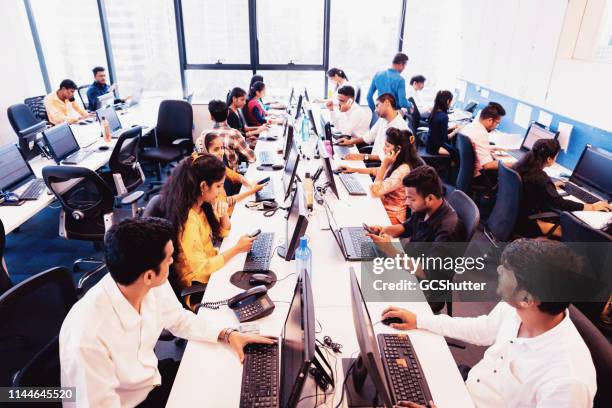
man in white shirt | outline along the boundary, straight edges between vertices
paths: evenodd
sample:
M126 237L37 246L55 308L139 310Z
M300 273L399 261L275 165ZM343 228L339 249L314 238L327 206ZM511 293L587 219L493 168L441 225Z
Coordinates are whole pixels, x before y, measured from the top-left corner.
M353 137L363 137L369 132L372 113L369 109L360 106L354 101L355 97L355 91L353 87L349 85L343 85L337 91L337 100L338 104L335 108L333 99L327 102L326 106L330 111L331 122L338 131L345 135Z
M409 85L407 92L407 96L408 98L412 97L417 107L422 118L426 118L433 108L433 104L425 102L422 97L422 91L425 85L426 79L423 75L414 75L410 80Z
M108 231L105 241L106 263L109 273L72 307L63 323L60 333L61 384L65 387L76 387L76 407L133 407L139 405L145 407L164 407L178 368L178 362L170 366L165 360L159 364L153 348L164 328L181 338L210 342L225 341L243 358L243 347L250 343L271 343L272 340L259 336L242 334L232 329L223 329L222 325L204 320L181 306L167 280L174 250L172 240L173 228L169 222L155 218L125 220ZM75 406L73 402L63 406Z
M383 311L383 318L400 317L403 323L390 325L399 330L425 329L441 335L459 339L475 345L489 346L480 362L470 370L466 385L476 407L520 407L557 408L592 407L597 388L595 370L589 350L569 317L568 305L573 292L570 283L564 283L562 277L575 275L581 271L581 262L571 250L557 241L520 239L509 244L503 252L498 270L499 278L497 291L503 300L489 314L473 318L455 318L445 315L417 315L407 310L391 307ZM419 407L411 402L402 406Z
M369 132L362 137L342 138L338 140L338 144L345 146L350 146L365 143L373 145L371 154L349 153L343 158L347 160L376 161L381 161L385 157L384 150L387 129L392 127L401 130L409 130L406 122L397 107L395 99L392 94L386 93L378 97L376 103L375 108L379 118Z

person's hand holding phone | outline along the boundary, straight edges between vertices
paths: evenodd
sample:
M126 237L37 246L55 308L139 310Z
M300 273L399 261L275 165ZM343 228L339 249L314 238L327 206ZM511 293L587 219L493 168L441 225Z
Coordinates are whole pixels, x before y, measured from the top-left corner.
M389 154L385 154L385 156L382 161L381 166L387 168L389 168L395 162L401 151L400 149L396 149L398 150L394 150Z
M243 235L243 237L242 235L237 243L236 242L235 248L238 253L249 252L251 249L254 241L256 240L257 236L251 237L248 235Z

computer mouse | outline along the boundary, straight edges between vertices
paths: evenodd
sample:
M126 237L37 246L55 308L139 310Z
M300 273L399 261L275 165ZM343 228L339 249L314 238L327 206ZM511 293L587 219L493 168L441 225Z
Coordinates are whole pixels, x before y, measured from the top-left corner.
M103 151L109 150L109 146L103 145L102 145L98 147L98 150Z
M402 319L398 317L389 317L391 318L383 319L382 322L383 324L389 326L394 323L396 324L400 324L403 323Z
M284 168L284 166L280 164L274 164L271 166L273 170L280 170Z
M267 285L271 284L274 280L269 276L265 274L253 274L249 280L249 283L254 286L261 285Z

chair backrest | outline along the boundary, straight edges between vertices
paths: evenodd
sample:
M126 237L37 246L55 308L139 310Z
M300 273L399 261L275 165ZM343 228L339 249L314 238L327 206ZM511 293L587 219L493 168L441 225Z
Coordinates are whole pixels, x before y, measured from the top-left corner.
M0 386L10 386L15 373L26 365L29 361L58 335L63 321L68 312L77 300L76 292L71 272L65 267L55 267L33 276L16 285L0 296L0 361Z
M44 105L44 101L45 95L40 95L42 96L37 96L24 99L24 104L28 106L34 114L39 120L49 121L48 118L45 106Z
M36 133L42 131L37 128L39 127L33 128L37 125L45 126L45 122L37 118L29 107L25 104L15 104L8 107L7 114L9 121L13 129L18 136L28 136L23 134L23 131L30 128L36 129Z
M159 107L156 131L157 142L159 146L172 146L172 141L184 138L193 141L193 109L191 104L183 100L163 100Z
M7 291L12 285L9 275L4 263L4 256L6 240L5 230L3 224L2 220L0 218L0 295Z
M60 217L60 235L68 239L75 239L89 241L103 241L105 230L104 216L113 212L114 204L114 196L113 192L100 176L93 171L84 167L68 166L45 166L42 171L44 182L57 198L63 208ZM78 182L66 191L61 191L61 184L68 181Z
M79 87L78 86L77 92L83 105L85 109L89 109L89 103L87 95L87 91L89 87L89 85L83 85Z
M507 167L500 161L498 173L498 190L494 206L487 222L488 229L499 242L503 242L509 240L512 236L519 212L522 194L522 181L520 175L514 170Z
M475 155L473 146L470 139L466 136L462 134L458 134L456 137L456 145L459 157L459 167L457 175L456 186L458 189L469 195L471 189L471 185L474 173L475 161Z
M560 216L560 223L562 231L562 240L565 242L608 242L612 241L612 237L602 231L593 228L579 219L569 212L562 212Z
M409 97L408 100L412 105L413 109L411 114L415 129L419 127L421 119L421 115L417 105L413 97Z
M470 242L474 235L478 226L480 219L479 209L472 199L463 192L459 190L455 190L446 197L448 202L453 208L464 225L466 230L466 242Z
M612 406L612 387L609 386L612 384L612 346L605 336L601 332L582 312L572 305L569 306L569 316L589 349L596 370L597 386L597 390L594 401L594 407L608 407Z
M360 103L361 97L361 87L359 86L355 86L355 101L358 105Z
M154 217L163 218L165 217L165 213L161 207L161 195L156 195L150 199L145 208L143 213L143 217Z
M59 353L59 334L48 344L44 346L42 350L35 354L29 362L14 375L12 387L57 387L61 386L61 367Z
M140 143L142 135L142 128L138 126L123 132L117 141L109 160L109 167L112 174L120 174L124 184L128 192L132 192L134 190L144 182L143 174L140 167L139 158Z

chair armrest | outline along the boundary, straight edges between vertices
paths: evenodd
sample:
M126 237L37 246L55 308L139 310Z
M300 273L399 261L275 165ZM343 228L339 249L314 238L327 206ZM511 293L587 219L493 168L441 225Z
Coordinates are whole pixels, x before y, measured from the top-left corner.
M124 205L129 205L137 201L142 198L145 194L145 192L137 190L122 198L121 200L121 204Z
M560 217L558 213L554 212L550 211L552 212L544 212L535 214L528 216L528 219L532 220L549 219L557 219Z
M427 126L420 126L417 128L417 132L427 132L429 131L429 127Z
M363 154L371 154L373 146L363 146L365 147L358 148L359 152Z
M192 140L185 138L180 138L182 139L177 139L172 142L172 145L175 146L179 147L184 155L185 155L189 154L191 149L190 149L192 142Z
M181 291L181 298L184 298L190 295L200 293L204 293L206 290L207 284L195 283L197 284L192 284L190 287L186 288Z
M41 121L27 128L23 129L18 132L19 137L25 137L30 135L36 133L43 131L46 127L46 123L45 121Z

